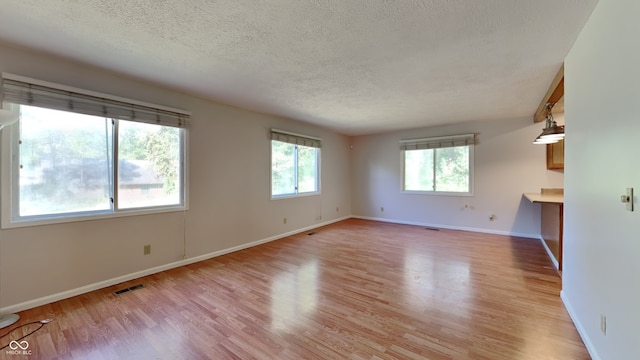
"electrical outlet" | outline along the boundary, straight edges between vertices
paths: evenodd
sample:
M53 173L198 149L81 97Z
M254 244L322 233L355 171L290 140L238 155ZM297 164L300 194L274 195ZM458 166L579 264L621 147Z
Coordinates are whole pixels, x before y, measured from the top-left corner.
M603 334L606 335L607 329L607 322L606 315L602 314L600 316L600 329Z
M384 212L384 207L380 207L380 211L383 212Z
M143 250L143 254L145 255L149 255L151 251L151 245L144 245Z
M489 219L491 221L495 221L497 218L498 217L494 214L490 214Z
M339 207L336 207L336 212L339 212Z
M285 218L287 217L283 218L283 224L287 224L287 218Z

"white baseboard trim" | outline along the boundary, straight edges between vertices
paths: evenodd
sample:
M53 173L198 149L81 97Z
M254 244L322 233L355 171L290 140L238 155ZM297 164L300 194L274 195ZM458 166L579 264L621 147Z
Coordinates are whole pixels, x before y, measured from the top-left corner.
M564 289L560 294L561 299L574 324L588 351L590 355L593 360L601 360L601 358L596 350L596 349L579 320L569 300L565 295Z
M494 234L510 236L528 238L537 239L541 236L539 234L517 233L513 232L496 230L477 228L456 226L428 223L409 221L399 220L395 219L381 218L362 216L352 216L352 218L392 223L410 225L438 228L454 230L468 231L473 232Z
M184 265L186 265L194 263L238 251L252 247L280 239L297 234L320 227L328 225L337 222L345 220L350 218L350 216L346 216L340 218L334 219L324 222L295 230L285 233L266 238L245 244L240 245L230 248L186 259Z
M183 260L173 262L121 276L65 291L35 299L1 308L0 309L0 314L4 314L15 313L79 295L121 283L178 267L187 265L206 260L266 243L330 224L348 219L352 216L346 216L291 231L237 246L201 255Z
M559 264L555 257L547 245L542 236L539 237L539 238L550 259L554 265L557 270L559 270Z

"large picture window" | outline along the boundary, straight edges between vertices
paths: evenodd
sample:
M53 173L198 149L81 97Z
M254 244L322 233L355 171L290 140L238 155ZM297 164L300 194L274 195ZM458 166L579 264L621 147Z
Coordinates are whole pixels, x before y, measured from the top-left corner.
M319 191L319 169L320 147L321 141L318 139L272 130L271 153L271 198L286 197L318 193Z
M9 220L4 216L3 221L11 223L64 220L71 218L129 212L152 211L184 208L186 196L185 179L185 127L188 114L175 113L180 119L172 119L170 112L162 110L162 118L157 114L155 123L149 118L154 109L140 106L148 114L138 116L141 111L130 110L137 106L90 96L78 96L72 92L30 83L5 79L3 85L4 96L18 111L19 120L13 125L3 130L4 140L9 140L8 157L3 158L3 172L9 169L9 186L3 186L3 199L11 199ZM98 102L107 102L100 117L90 110L98 107Z
M472 194L474 134L466 135L408 140L401 141L401 147L403 151L403 191L428 193L468 195Z

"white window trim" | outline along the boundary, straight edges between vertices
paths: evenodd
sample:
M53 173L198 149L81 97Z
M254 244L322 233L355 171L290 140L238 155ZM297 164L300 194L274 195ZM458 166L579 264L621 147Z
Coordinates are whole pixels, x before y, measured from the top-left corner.
M401 140L400 162L401 172L400 191L402 194L413 195L450 196L467 197L474 197L475 179L475 134L463 134L465 135L445 136L419 139ZM415 190L405 190L405 152L410 150L405 150L404 147L408 144L439 142L464 141L463 139L473 137L473 142L465 145L459 145L469 147L469 192L453 192L437 191ZM422 149L432 149L445 148L447 147L437 146L436 147L424 148Z
M115 211L109 210L86 212L77 212L70 214L57 214L37 216L32 216L24 219L14 218L13 209L17 209L18 203L17 192L18 174L11 171L2 171L0 177L2 198L10 200L1 202L1 228L6 229L85 221L164 213L173 212L183 212L189 210L189 178L188 163L189 165L188 142L189 132L184 130L183 157L182 170L183 204L151 207L145 208L122 209ZM16 145L17 134L9 134L18 131L17 126L12 126L1 129L0 166L3 170L14 166L14 161L17 161L17 154L10 156L12 146Z
M297 198L321 195L321 177L322 173L321 168L322 150L318 151L317 156L316 172L317 190L318 191L310 192L295 193L291 194L273 195L273 175L272 158L273 158L271 141L275 141L272 138L269 142L269 163L269 188L270 200L277 200ZM270 130L270 134L274 132L279 133L315 140L321 143L322 142L322 138L276 129L275 128ZM319 145L318 149L322 149Z
M13 170L18 154L18 122L0 129L0 190L1 199L0 204L0 227L5 229L84 221L173 212L183 212L189 210L189 154L188 150L189 138L189 132L187 128L182 128L182 161L180 165L182 173L181 195L181 204L140 208L68 213L16 218L14 212L19 205L17 196L18 192L18 174ZM91 96L99 97L174 112L190 116L192 112L101 93L24 77L6 73L2 73L3 78L29 82L35 84Z

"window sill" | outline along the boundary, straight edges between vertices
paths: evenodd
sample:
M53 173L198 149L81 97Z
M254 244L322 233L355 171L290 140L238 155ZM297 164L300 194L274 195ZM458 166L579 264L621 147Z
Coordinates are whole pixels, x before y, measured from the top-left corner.
M443 192L429 191L405 190L401 190L402 195L403 194L414 195L423 195L446 196L453 196L466 197L470 197L474 196L474 192Z
M271 200L275 200L288 199L306 197L319 195L322 193L318 192L311 192L309 193L308 193L285 195L271 196Z
M87 221L109 219L144 215L148 215L175 212L182 212L188 210L188 207L184 206L168 206L166 207L142 210L123 210L116 212L94 212L83 214L85 215L79 214L68 216L61 215L56 217L49 216L45 217L34 217L22 220L13 220L3 219L2 224L2 229L7 229L38 226Z

